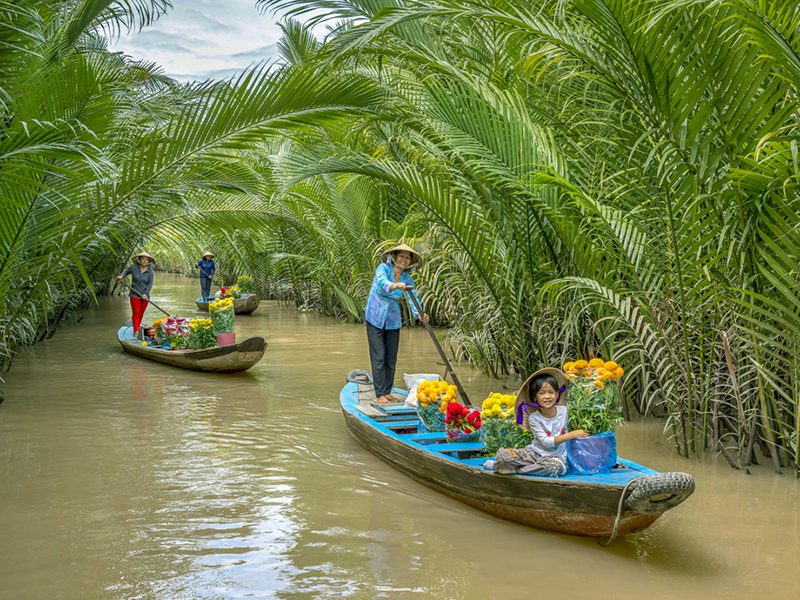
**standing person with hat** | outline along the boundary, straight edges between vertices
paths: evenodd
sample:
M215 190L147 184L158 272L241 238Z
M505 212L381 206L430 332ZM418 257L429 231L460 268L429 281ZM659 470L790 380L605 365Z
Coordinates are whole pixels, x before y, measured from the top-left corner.
M419 254L404 243L388 250L381 255L381 262L376 269L367 303L365 315L372 371L376 397L378 403L401 401L391 395L394 379L399 340L399 331L402 325L399 302L407 288L416 296L413 280L409 272L423 263ZM430 317L426 314L420 315L414 306L409 304L414 317L428 323Z
M154 281L154 270L150 265L156 261L147 253L143 251L133 258L133 264L127 267L116 279L121 280L127 275L131 275L131 290L129 294L129 298L132 310L132 319L134 334L138 336L143 316L149 302L149 297Z
M214 255L208 251L202 255L202 258L194 266L200 270L199 274L201 286L201 290L203 301L205 301L211 297L210 289L211 290L212 279L216 268L213 259Z

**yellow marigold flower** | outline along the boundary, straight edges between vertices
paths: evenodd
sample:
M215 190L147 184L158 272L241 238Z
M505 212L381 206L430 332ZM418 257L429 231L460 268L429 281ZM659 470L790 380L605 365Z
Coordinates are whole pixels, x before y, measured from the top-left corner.
M594 358L589 361L588 365L594 368L603 367L605 362L603 359L599 358Z
M571 361L572 362L568 362L563 365L563 371L568 371L574 368L575 363Z
M615 377L616 378L620 378L624 375L624 371L621 367L617 367L614 371L613 373Z
M604 389L604 385L602 381L598 380L595 381L595 386L599 387L601 390Z
M617 369L619 365L615 362L613 361L609 361L604 364L604 368L609 371L613 371Z
M574 363L574 364L573 368L579 370L584 368L588 366L589 363L585 360L579 360Z

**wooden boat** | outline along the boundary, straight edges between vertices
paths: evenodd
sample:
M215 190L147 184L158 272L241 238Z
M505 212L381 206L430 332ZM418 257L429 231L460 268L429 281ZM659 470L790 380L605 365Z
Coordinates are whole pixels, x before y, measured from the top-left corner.
M375 404L372 386L354 380L352 372L339 397L348 429L357 442L389 464L418 482L478 509L500 518L543 530L580 536L606 537L639 532L647 528L665 512L683 502L694 490L694 479L686 473L660 473L621 458L611 474L586 476L568 475L557 478L515 474L505 475L484 468L485 459L477 456L483 449L483 443L447 443L444 433L417 433L418 420L415 409L399 405Z
M168 365L197 371L217 373L229 373L245 371L260 361L264 354L267 345L264 339L260 337L251 337L239 343L228 346L217 347L200 350L166 350L156 347L142 346L140 341L133 336L133 328L127 324L118 330L118 339L124 351L134 355Z
M251 314L257 309L260 303L260 298L255 294L244 294L238 299L234 299L234 314ZM195 300L196 304L199 310L208 311L209 302L200 297Z

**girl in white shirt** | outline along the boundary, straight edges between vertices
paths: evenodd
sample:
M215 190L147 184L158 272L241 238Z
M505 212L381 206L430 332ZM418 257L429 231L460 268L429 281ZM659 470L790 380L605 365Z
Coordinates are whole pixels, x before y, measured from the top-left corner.
M517 394L517 423L530 431L534 436L534 440L528 447L521 449L498 449L495 463L488 466L502 473L515 473L545 476L559 476L566 473L566 442L571 439L588 437L591 433L582 429L568 432L568 416L566 407L557 405L566 391L567 379L559 369L547 368L538 371L527 380Z

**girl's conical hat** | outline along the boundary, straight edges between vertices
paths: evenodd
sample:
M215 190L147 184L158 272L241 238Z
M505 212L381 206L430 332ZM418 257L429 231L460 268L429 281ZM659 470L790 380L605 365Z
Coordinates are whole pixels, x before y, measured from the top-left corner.
M151 263L156 263L155 259L146 252L144 251L143 251L133 257L133 262L137 264L140 264L139 259L141 257L147 257Z

